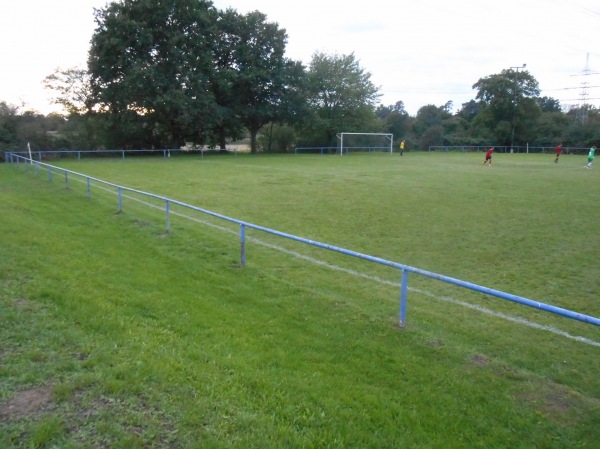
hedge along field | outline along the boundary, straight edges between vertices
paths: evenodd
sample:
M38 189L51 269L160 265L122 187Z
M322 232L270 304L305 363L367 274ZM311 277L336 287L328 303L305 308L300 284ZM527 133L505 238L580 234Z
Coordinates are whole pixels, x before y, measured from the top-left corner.
M398 447L398 443L413 447L593 447L600 434L599 348L555 333L523 325L446 300L460 301L599 341L598 328L411 276L407 329L396 328L399 273L251 232L253 238L328 262L330 268L248 241L248 266L240 270L238 237L178 216L172 217L172 233L164 233L164 214L125 197L123 213L116 213L116 196L96 188L88 201L84 185L39 175L3 165L0 195L8 213L2 216L2 332L0 418L2 446L94 447L100 444L122 447ZM403 155L173 158L166 160L61 161L61 166L104 179L167 196L240 219L598 316L598 210L594 206L600 188L596 171L583 169L584 158L573 156L554 164L550 155L495 155L493 167L483 167L481 154L407 154ZM28 412L13 413L18 399L33 392L46 400ZM375 281L352 274L371 273Z

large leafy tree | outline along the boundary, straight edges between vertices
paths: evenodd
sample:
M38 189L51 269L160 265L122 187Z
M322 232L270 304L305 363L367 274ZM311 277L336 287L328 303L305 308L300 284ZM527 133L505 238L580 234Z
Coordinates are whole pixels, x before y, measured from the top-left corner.
M111 121L107 119L108 114L99 112L93 110L93 96L90 81L89 71L79 67L73 67L66 69L58 69L44 79L44 87L53 91L55 95L53 102L61 106L68 119L61 129L60 136L61 148L96 149L105 146L111 147L115 146L126 147L129 141L134 142L136 146L144 146L144 142L134 138L130 135L120 138L120 127L112 127L119 129L116 133L114 128L109 132L105 132L105 125L110 125Z
M3 150L23 150L27 149L28 143L34 151L70 148L67 141L63 137L66 120L62 115L54 113L45 116L33 110L29 110L21 111L19 106L10 105L0 100L0 160L3 159Z
M214 50L213 58L214 68L211 81L211 88L216 104L215 113L218 119L210 134L211 143L217 143L223 150L226 146L226 137L240 138L243 127L233 107L236 98L234 88L238 76L237 49L241 43L239 28L241 19L239 14L233 8L219 12L217 17L218 37Z
M559 100L552 97L544 96L545 97L540 97L536 99L537 102L543 112L561 112L561 106Z
M600 110L592 105L583 105L581 108L573 109L566 114L570 118L571 124L566 131L566 135L565 142L574 146L583 146L588 147L592 145L600 146Z
M47 76L43 81L44 87L55 92L55 98L53 98L53 102L63 107L67 114L83 114L90 111L92 102L92 93L89 74L87 70L79 67L73 67L66 69L58 69L52 74Z
M419 136L423 134L428 128L433 127L441 126L444 119L450 118L450 115L444 107L438 107L434 105L427 105L422 107L418 110L414 126L415 133Z
M304 105L301 95L304 76L304 69L300 63L286 58L284 54L287 41L287 35L284 29L279 28L277 23L268 22L265 15L257 11L243 15L227 10L222 23L228 26L222 30L226 43L225 51L218 60L220 90L224 94L230 109L251 134L251 148L254 153L257 149L257 134L262 127L271 122L293 122Z
M379 89L370 81L371 74L363 69L353 54L347 55L328 55L318 51L313 56L309 67L307 96L309 104L313 111L313 119L311 123L309 132L314 136L329 144L335 143L335 137L337 133L342 131L365 132L371 131L378 125L374 111L377 102L380 96Z
M375 113L378 118L382 120L383 124L382 128L384 132L391 133L393 134L395 140L406 139L410 131L412 125L412 121L409 115L405 110L403 101L397 101L395 104L387 106L381 105L378 106Z
M443 122L451 117L447 106L438 107L434 105L427 105L422 107L418 110L414 125L414 130L420 146L422 148L427 148L430 146L443 144L444 132Z
M0 150L10 149L11 150L19 148L19 141L17 132L18 128L18 116L19 108L16 106L8 104L4 101L0 101Z
M29 143L32 148L37 150L54 149L53 140L50 133L50 120L42 114L36 112L29 109L19 116L17 131L17 136L20 142Z
M540 92L537 80L526 70L521 71L510 69L505 69L499 74L494 74L481 79L474 84L473 88L478 90L476 97L480 102L482 109L474 121L475 126L488 128L496 141L505 144L512 143L514 137L515 141L527 142L528 137L527 133L530 128L531 123L535 121L541 112L535 100Z
M562 143L567 146L578 145L578 143L571 142L567 140L567 131L572 123L572 120L565 114L559 111L553 112L543 112L539 119L535 130L536 138L533 143L534 145L549 146L555 146L560 143Z
M481 111L482 107L482 103L474 100L470 100L469 102L462 104L462 108L457 112L457 115L468 122L471 122L477 115Z
M97 28L92 38L88 64L95 104L109 111L119 125L130 124L137 127L143 124L146 133L155 137L155 145L180 145L186 140L202 140L206 129L214 126L216 118L214 112L216 107L210 84L213 67L212 58L216 32L216 13L210 1L200 0L122 0L95 11Z

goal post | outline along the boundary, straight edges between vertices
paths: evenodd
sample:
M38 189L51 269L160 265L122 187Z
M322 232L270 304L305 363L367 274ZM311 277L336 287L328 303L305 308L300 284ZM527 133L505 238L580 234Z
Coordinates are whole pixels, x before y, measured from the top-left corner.
M337 137L339 142L339 153L342 157L345 151L347 154L351 151L358 151L367 152L376 151L393 153L393 134L389 133L368 133L346 132L337 133Z

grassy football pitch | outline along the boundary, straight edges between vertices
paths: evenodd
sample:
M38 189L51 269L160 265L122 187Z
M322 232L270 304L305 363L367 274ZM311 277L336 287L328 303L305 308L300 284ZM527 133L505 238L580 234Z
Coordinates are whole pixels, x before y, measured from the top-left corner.
M247 266L241 269L238 226L172 204L168 234L162 201L126 192L120 214L115 191L92 182L90 199L83 179L48 173L4 164L0 166L0 199L5 209L0 224L0 313L2 317L0 361L0 447L342 447L502 448L507 447L593 447L600 438L600 330L596 327L414 275L410 275L407 328L398 329L399 271L255 231L247 231ZM210 211L288 233L424 269L597 317L600 313L599 236L600 166L586 171L584 157L564 155L556 165L551 155L495 154L492 167L484 167L482 153L409 153L338 156L225 156L52 161L56 165L114 183L178 200Z

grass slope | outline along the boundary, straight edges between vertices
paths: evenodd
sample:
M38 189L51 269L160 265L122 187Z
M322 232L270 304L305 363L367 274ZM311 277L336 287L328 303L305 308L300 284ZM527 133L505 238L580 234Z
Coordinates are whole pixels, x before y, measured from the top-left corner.
M445 294L599 340L596 328L414 278L409 300L408 328L396 328L398 287L325 268L248 241L248 267L240 269L237 237L174 215L171 234L164 232L164 214L125 198L124 213L117 213L115 196L95 188L89 201L83 184L38 176L4 165L0 167L1 240L0 251L0 447L179 447L183 448L376 447L452 448L473 447L594 447L600 437L600 348L435 299ZM594 171L583 171L579 159L564 158L557 167L541 157L495 157L496 166L484 169L473 155L409 155L402 158L250 157L139 161L66 162L68 168L182 200L248 221L532 297L599 316L596 224L599 211L590 206L600 187ZM252 233L254 238L396 282L399 274Z

